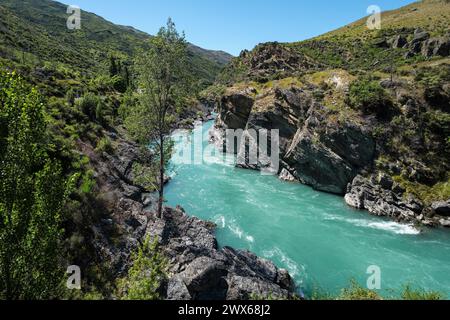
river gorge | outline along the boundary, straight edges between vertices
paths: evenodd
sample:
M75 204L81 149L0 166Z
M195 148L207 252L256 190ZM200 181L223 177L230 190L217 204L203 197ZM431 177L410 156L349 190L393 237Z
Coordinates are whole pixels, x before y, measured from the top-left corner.
M366 212L349 208L342 197L316 191L309 187L296 183L290 183L279 180L277 176L265 176L255 171L235 168L233 156L225 156L209 144L209 131L214 123L210 121L192 131L182 131L174 134L175 155L178 156L190 148L196 160L203 155L203 161L191 164L174 161L171 166L172 179L167 188L166 197L170 206L181 205L187 212L201 219L214 222L217 226L217 236L220 246L231 246L238 249L247 249L274 262L278 267L287 269L296 281L300 291L308 295L317 290L335 295L353 279L364 285L371 274L366 273L371 266L380 267L382 293L392 296L398 295L403 286L408 284L428 290L436 290L448 295L450 288L450 233L442 229L433 229L398 223L382 218L371 216ZM201 136L203 145L190 144L195 138Z

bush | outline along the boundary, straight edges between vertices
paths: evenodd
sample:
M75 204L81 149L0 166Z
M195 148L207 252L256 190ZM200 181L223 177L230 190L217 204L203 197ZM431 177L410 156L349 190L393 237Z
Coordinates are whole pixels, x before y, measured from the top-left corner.
M144 242L132 256L133 264L128 273L127 278L120 280L118 286L119 291L118 294L119 298L126 300L156 300L161 299L160 291L162 284L167 277L167 260L161 252L159 248L159 244L157 240L151 242L150 236L147 236Z
M96 152L101 153L105 152L109 154L113 152L113 148L111 140L107 137L102 137L97 144L96 148Z
M350 87L349 98L349 103L354 109L361 110L364 114L369 115L375 114L380 118L388 118L392 116L394 106L392 100L378 81L367 79L361 79L352 83Z
M127 83L125 79L121 76L114 76L112 79L113 86L114 90L115 90L121 93L125 93L127 90Z
M422 289L414 289L409 285L406 285L402 294L402 299L405 300L411 300L409 301L417 300L421 300L422 301L427 300L431 300L433 301L438 300L442 300L445 298L444 297L441 293L433 291L429 291L429 292Z
M77 100L76 99L76 104L79 109L86 115L88 116L90 120L95 121L97 116L98 106L100 103L100 99L95 95L91 93L89 93Z
M349 288L347 288L343 289L341 293L337 298L337 300L355 300L359 301L366 300L383 300L383 299L379 294L374 291L361 287L357 282L353 280L351 283Z

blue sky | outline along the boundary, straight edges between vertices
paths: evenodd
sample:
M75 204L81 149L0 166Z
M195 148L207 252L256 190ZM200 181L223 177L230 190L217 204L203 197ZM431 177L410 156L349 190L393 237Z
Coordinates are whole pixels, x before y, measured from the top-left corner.
M341 0L337 1L327 0L126 0L61 0L67 4L79 5L83 10L93 12L117 24L128 25L151 34L155 34L161 26L165 24L169 16L173 18L179 30L185 30L188 41L207 49L223 50L237 56L242 49L251 49L259 43L270 41L289 42L307 39L338 28L365 16L368 6L376 3L383 11L397 8L412 2L414 0Z

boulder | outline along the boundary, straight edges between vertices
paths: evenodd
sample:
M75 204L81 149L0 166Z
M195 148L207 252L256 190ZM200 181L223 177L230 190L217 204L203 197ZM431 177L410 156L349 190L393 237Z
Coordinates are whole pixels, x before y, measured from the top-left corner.
M289 182L293 182L297 181L297 180L294 175L291 174L287 169L283 168L279 176L279 179L283 181Z
M166 299L168 300L185 301L192 300L192 297L186 285L179 275L171 278L168 282L167 287Z
M197 258L187 266L185 271L180 274L191 296L195 299L223 299L226 295L228 287L224 278L227 276L228 272L222 262L208 257L200 257Z
M405 36L401 35L396 35L392 40L392 47L395 48L405 48L403 47L407 46L408 42Z
M389 175L382 173L378 176L378 182L381 187L386 190L391 190L393 186L393 182L392 178Z
M422 54L426 57L430 57L439 55L444 57L449 56L450 52L450 38L443 37L441 38L432 38L424 42L422 48Z
M422 30L422 29L419 28L415 30L414 35L412 41L412 43L416 43L425 41L429 39L430 38L430 34L427 32Z
M181 208L165 208L163 224L149 224L147 232L151 234L160 234L161 246L170 263L170 278L167 284L166 298L174 300L201 300L248 299L255 296L268 297L274 295L279 298L286 299L293 296L295 291L295 284L287 271L278 269L272 262L258 257L252 252L237 250L227 247L219 250L214 234L214 225L196 218L187 216Z
M399 197L386 186L391 186L391 180L383 181L384 180L379 178L384 176L382 175L378 177L373 176L366 178L368 177L357 176L349 186L347 194L345 196L345 200L348 205L357 209L363 209L367 210L372 214L378 216L384 216L396 219L398 221L413 222L417 221L422 222L423 218L422 214L424 206L421 202L411 196L405 200ZM383 182L384 186L379 185L380 181Z
M373 45L376 47L381 48L389 48L389 44L387 40L384 38L379 38L381 39L377 39L373 41Z
M450 200L446 201L442 201L434 202L431 206L435 214L442 216L449 216L450 218Z

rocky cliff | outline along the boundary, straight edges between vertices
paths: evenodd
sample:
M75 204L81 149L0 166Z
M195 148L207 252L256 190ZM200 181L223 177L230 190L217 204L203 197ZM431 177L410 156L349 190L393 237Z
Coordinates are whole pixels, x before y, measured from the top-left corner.
M424 1L383 15L386 27L377 32L364 29L364 20L312 40L291 44L268 43L259 45L252 51L244 51L239 58L235 59L222 74L216 87L222 87L220 97L215 99L219 115L211 138L227 152L226 129L241 129L248 133L251 129L279 129L281 166L278 174L284 180L301 182L321 191L343 195L350 206L401 221L411 221L434 226L449 226L447 201L450 197L450 148L450 71L449 54L450 34L442 25L450 12L450 5L444 1ZM238 165L252 169L261 169L268 164L259 161L257 165L246 163L251 145L260 143L244 134L242 147L233 149L244 162ZM429 24L424 23L426 15L431 12L441 12Z

